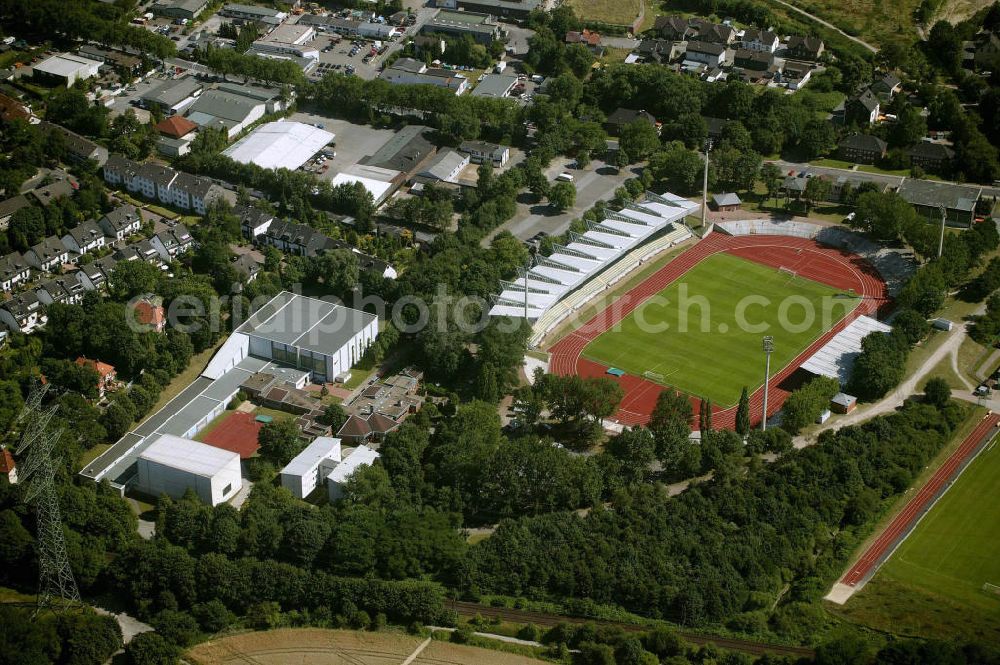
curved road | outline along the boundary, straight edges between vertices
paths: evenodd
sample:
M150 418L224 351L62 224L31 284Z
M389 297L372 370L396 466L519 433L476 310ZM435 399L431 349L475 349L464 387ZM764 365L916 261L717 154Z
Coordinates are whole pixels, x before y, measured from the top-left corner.
M860 45L874 54L879 50L874 46L845 32L836 26L784 0L772 0L775 2L800 14L824 26L837 32L852 41Z

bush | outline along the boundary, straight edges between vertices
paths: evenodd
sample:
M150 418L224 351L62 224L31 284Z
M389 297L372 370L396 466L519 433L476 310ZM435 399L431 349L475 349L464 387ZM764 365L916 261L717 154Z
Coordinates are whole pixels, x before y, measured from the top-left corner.
M925 398L927 402L940 408L946 405L951 397L951 389L946 380L939 377L934 377L925 384L924 391Z
M782 410L782 417L781 428L793 435L798 433L805 426L814 422L827 407L831 398L839 392L840 386L838 380L827 377L818 377L791 393L787 399Z
M135 636L125 648L125 660L128 665L172 665L177 662L180 650L156 632L145 632Z

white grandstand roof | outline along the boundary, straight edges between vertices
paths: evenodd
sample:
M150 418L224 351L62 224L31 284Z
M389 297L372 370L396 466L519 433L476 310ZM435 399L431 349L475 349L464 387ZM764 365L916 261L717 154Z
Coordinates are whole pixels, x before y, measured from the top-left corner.
M861 352L861 346L863 338L873 332L889 333L892 327L864 314L853 321L805 362L801 368L813 374L838 379L843 385L847 382L855 360Z
M280 121L264 124L225 150L224 154L238 162L246 164L252 163L264 168L283 168L294 170L300 167L335 138L334 134L307 124L288 121Z
M239 460L239 454L189 439L165 434L159 436L140 454L140 458L202 477L212 477L232 463L233 459Z
M671 194L660 195L649 193L643 201L619 212L609 212L603 220L584 233L571 236L571 242L565 246L556 246L552 255L542 259L528 272L527 279L523 276L510 283L497 298L496 303L489 313L494 316L524 316L524 297L526 284L529 290L528 301L528 319L537 319L572 291L600 273L620 258L658 232L666 230L699 207L696 203Z

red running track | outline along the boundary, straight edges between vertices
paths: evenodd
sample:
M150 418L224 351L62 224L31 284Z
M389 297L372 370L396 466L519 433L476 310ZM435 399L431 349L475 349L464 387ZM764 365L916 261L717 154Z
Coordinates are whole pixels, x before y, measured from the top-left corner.
M613 378L623 387L625 394L615 418L624 425L646 424L663 387L642 377L628 374L617 379L606 374L608 366L582 357L582 352L589 343L629 315L646 300L662 290L707 257L720 252L725 252L772 267L784 267L795 271L798 275L844 290L853 289L863 301L847 316L811 344L787 365L773 373L768 393L769 416L779 410L790 392L780 386L805 361L858 316L875 312L889 303L886 286L872 265L860 256L822 245L811 239L783 236L732 236L714 233L677 257L649 278L618 298L607 308L589 320L581 327L555 343L550 350L550 372L560 375ZM735 425L736 407L713 407L713 426L731 429ZM764 391L762 386L750 398L752 421L760 423ZM691 399L697 414L698 400Z
M842 583L852 586L865 581L892 552L896 545L906 537L916 525L920 518L930 507L946 486L984 444L994 436L994 431L1000 421L1000 416L990 412L979 424L959 447L905 506L889 525L869 547L842 579Z

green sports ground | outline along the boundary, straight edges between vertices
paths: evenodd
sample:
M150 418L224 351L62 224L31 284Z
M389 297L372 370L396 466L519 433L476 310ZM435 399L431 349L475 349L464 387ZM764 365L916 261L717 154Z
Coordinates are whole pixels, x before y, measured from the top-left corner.
M849 313L860 301L829 286L721 252L708 257L586 346L583 357L675 388L688 394L711 399L714 404L724 407L735 405L745 385L752 391L764 382L763 335L773 335L775 348L771 358L772 374L780 370L830 327ZM765 327L767 331L746 329L739 321ZM793 325L780 325L781 320ZM813 317L805 315L809 308Z
M943 597L980 613L986 613L1000 620L1000 594L991 594L983 590L984 582L1000 586L1000 558L997 554L997 544L1000 540L1000 503L996 499L996 491L1000 483L1000 442L987 446L965 470L955 483L924 517L913 532L899 547L880 570L878 576L936 597Z

